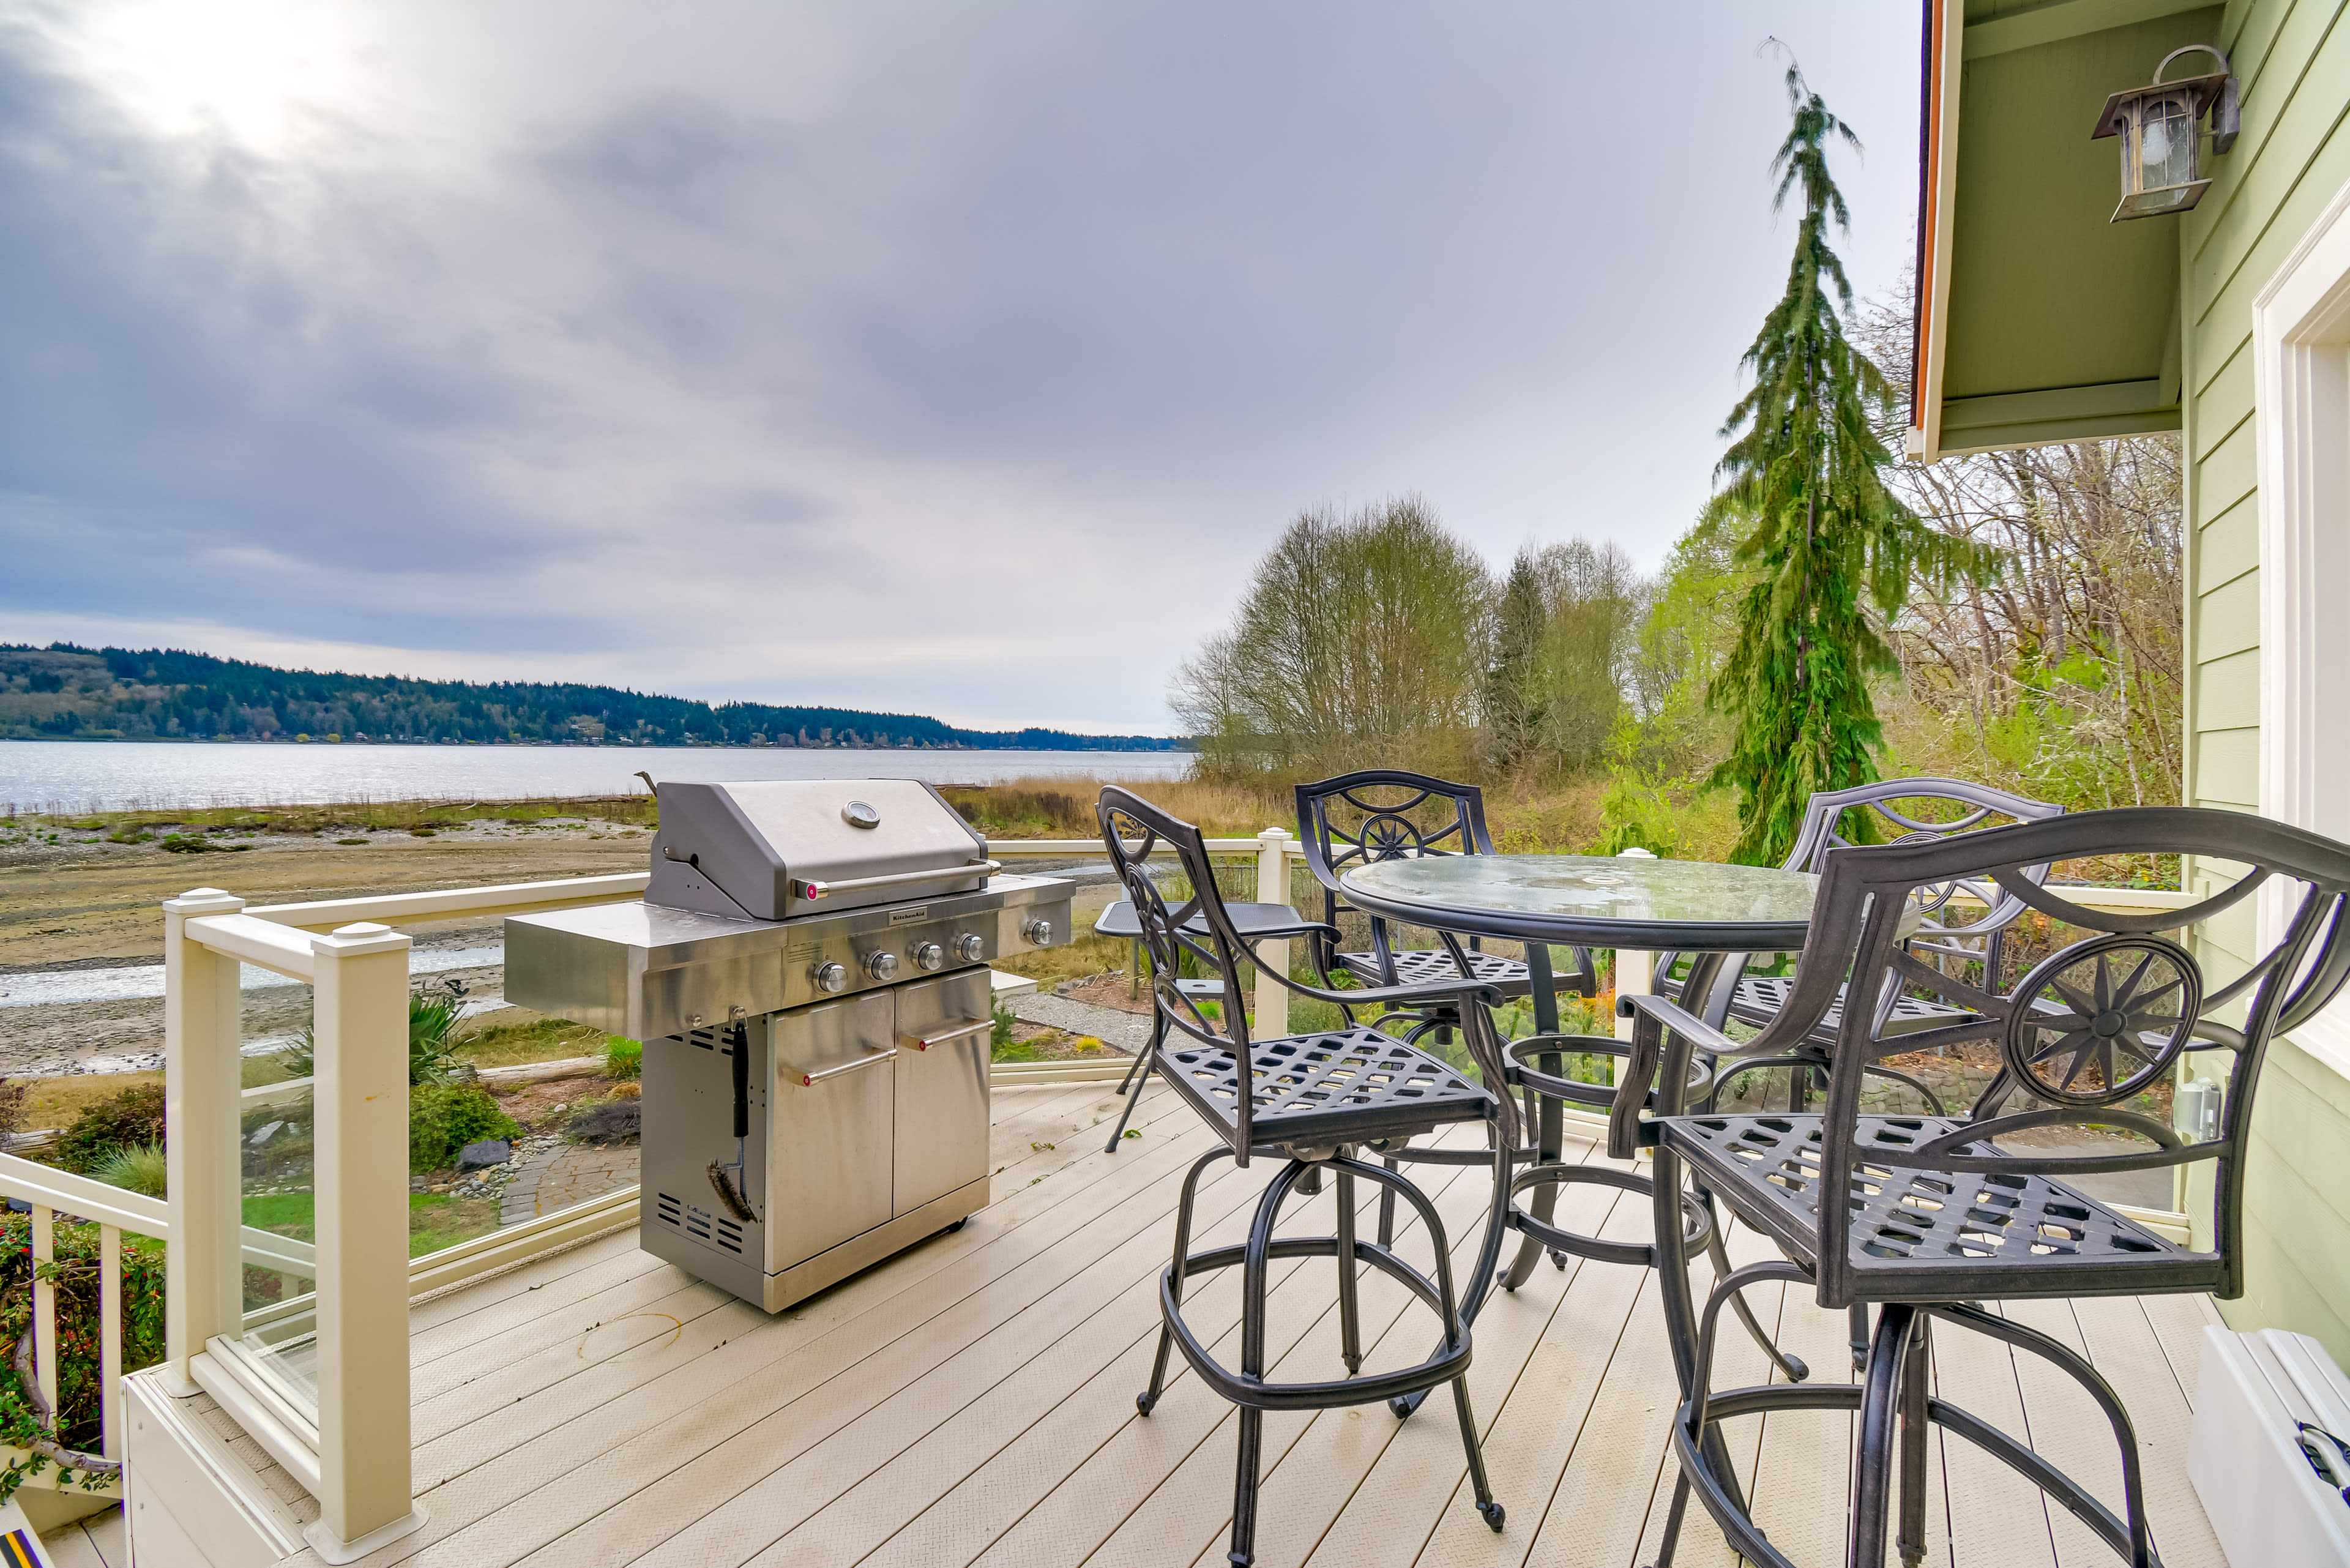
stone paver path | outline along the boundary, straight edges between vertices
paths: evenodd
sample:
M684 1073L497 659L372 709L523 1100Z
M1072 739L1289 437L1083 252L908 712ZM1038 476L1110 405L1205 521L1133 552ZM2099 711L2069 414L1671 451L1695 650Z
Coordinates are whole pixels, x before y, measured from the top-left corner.
M1055 1028L1068 1033L1092 1036L1130 1054L1140 1052L1148 1045L1150 1022L1147 1014L1132 1013L1062 996L1040 993L1013 999L1008 1009L1023 1022Z
M562 1145L530 1157L501 1198L500 1226L514 1225L578 1204L613 1189L636 1184L639 1180L640 1151L637 1145L631 1144L608 1147Z

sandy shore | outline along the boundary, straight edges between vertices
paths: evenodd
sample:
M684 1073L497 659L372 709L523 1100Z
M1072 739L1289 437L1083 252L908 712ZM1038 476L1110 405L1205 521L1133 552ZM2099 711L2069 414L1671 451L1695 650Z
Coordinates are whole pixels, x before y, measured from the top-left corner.
M161 901L196 887L219 887L258 905L642 870L650 835L599 823L558 823L529 828L483 823L422 838L400 832L342 835L366 841L346 845L325 836L217 836L211 842L250 846L203 853L166 853L158 843L114 844L97 834L60 833L60 844L0 846L0 990L9 974L151 964L162 960ZM0 1008L0 1075L133 1070L159 1062L162 1041L162 1002L150 999ZM248 991L244 1030L248 1040L292 1033L308 1018L307 987ZM495 928L452 926L417 929L419 946L477 946L498 940ZM494 990L495 971L455 971L449 975L476 994Z

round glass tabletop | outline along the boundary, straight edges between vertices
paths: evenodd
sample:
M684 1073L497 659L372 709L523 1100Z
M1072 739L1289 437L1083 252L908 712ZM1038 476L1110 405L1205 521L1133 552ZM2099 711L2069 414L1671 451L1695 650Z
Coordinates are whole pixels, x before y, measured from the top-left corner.
M1412 923L1485 935L1656 950L1762 950L1802 948L1818 880L1814 875L1774 868L1624 857L1531 856L1429 856L1377 862L1350 868L1339 877L1346 898L1366 912Z

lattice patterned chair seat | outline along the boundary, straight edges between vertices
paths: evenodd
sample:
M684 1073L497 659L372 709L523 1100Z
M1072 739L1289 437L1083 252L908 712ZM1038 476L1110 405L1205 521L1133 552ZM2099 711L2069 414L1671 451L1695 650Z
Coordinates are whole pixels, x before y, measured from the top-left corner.
M1947 1300L1983 1291L2013 1295L2018 1262L2033 1264L2032 1293L2054 1296L2081 1293L2079 1269L2146 1276L2132 1291L2207 1288L2220 1278L2218 1259L2177 1245L2062 1181L2037 1174L1930 1170L1867 1165L1852 1183L1850 1247L1856 1266L1866 1270L1873 1299ZM1699 1171L1701 1183L1752 1216L1804 1266L1816 1265L1823 1118L1815 1114L1681 1116L1663 1125L1666 1143ZM1904 1152L1966 1125L1951 1118L1863 1116L1857 1122L1861 1145Z
M1252 1141L1259 1147L1316 1147L1414 1136L1447 1123L1487 1119L1494 1104L1490 1093L1434 1056L1367 1028L1354 1029L1251 1043ZM1215 1046L1167 1047L1168 1080L1196 1108L1231 1131L1237 1128L1238 1068L1232 1054Z
M1785 1009L1794 982L1792 977L1750 977L1738 981L1729 1009L1729 1017L1757 1029L1767 1025ZM1975 1021L1980 1015L1960 1007L1905 994L1897 1000L1882 1030L1887 1034L1907 1033ZM1814 1038L1831 1043L1841 1025L1846 997L1842 992L1814 1031Z
M1530 996L1532 990L1531 971L1525 961L1476 950L1465 950L1471 978L1507 995ZM1413 985L1457 979L1461 971L1449 953L1440 949L1391 950L1397 983ZM1377 952L1353 951L1336 954L1337 966L1365 986L1387 985Z

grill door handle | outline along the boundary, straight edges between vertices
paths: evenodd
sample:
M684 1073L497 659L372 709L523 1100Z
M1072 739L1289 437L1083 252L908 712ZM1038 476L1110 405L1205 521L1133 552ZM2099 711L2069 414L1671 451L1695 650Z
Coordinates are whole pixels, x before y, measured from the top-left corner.
M942 1032L920 1035L904 1034L899 1036L900 1046L917 1051L923 1051L993 1029L993 1020L989 1018L966 1023Z
M952 867L840 880L794 880L794 889L802 899L817 900L833 894L990 875L1001 869L1001 863L992 858Z
M894 1058L899 1054L895 1047L868 1048L868 1055L813 1073L806 1073L788 1062L784 1064L785 1080L805 1087L811 1086L829 1079Z

